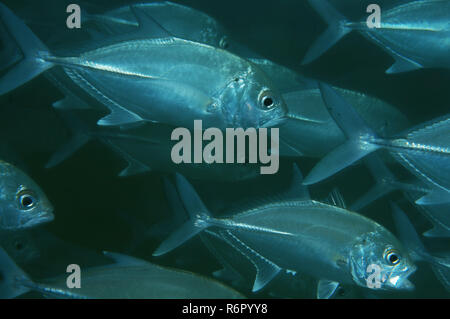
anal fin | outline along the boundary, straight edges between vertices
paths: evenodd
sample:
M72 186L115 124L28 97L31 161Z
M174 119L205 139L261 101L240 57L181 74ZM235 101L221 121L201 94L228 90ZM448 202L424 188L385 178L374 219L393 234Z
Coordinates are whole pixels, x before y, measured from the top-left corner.
M229 244L243 255L255 266L256 270L256 276L253 288L252 289L253 292L257 292L263 288L280 272L282 268L277 265L266 258L245 244L229 231L226 231L221 233L224 239Z

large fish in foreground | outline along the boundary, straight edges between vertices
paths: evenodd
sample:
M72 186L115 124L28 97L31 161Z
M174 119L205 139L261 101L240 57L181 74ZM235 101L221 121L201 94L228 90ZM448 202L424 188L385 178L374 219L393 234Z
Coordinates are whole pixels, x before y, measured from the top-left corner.
M229 299L244 298L244 296L234 290L223 285L218 282L192 273L164 268L139 259L115 253L104 253L116 262L110 265L81 269L81 289L71 289L67 287L67 275L62 276L40 282L33 282L15 263L0 246L0 269L3 275L3 279L0 283L0 298L13 298L30 291L36 291L47 297L54 298L81 299L200 299Z
M207 229L219 231L222 238L230 245L230 249L236 249L256 267L256 277L253 287L254 292L263 288L284 269L307 274L321 280L319 296L326 297L332 295L340 283L367 287L368 276L367 267L372 264L379 265L382 277L381 289L412 289L413 285L407 278L416 269L396 238L382 226L367 218L344 209L311 200L306 189L300 192L297 200L277 201L255 207L227 218L214 218L209 212L190 184L180 175L176 175L177 186L184 205L190 216L189 220L160 245L153 255L160 256L178 247L191 238Z
M16 230L28 228L52 221L54 218L53 211L53 207L41 188L26 174L16 167L6 162L0 160L0 230Z
M381 9L381 17L380 26L375 28L369 28L366 21L358 22L350 22L325 0L309 0L310 5L324 18L329 25L327 29L313 45L306 54L302 64L307 64L320 56L349 32L356 30L388 52L397 61L385 72L390 73L404 72L423 68L450 68L450 2L446 0L419 0L400 5L388 10Z
M347 137L347 142L337 147L327 155L316 165L305 179L304 183L308 185L316 183L338 172L374 151L381 149L387 149L399 162L430 187L431 191L416 202L419 204L426 205L446 203L450 202L450 116L446 115L413 128L396 138L381 138L371 129L367 125L352 107L328 85L321 83L320 88L326 105L330 113Z
M220 128L233 127L269 127L278 125L283 121L286 113L283 99L277 92L264 72L254 64L227 51L203 44L173 37L155 21L137 8L132 9L140 24L141 33L111 40L112 44L96 47L72 56L54 56L41 41L5 5L0 5L0 16L7 29L24 53L24 59L0 79L0 94L4 94L29 81L38 75L55 66L61 66L77 85L97 101L108 108L111 113L98 121L98 125L111 126L135 125L145 122L156 122L191 128L195 119L202 119L205 127L216 127ZM159 28L161 36L150 39L146 37L145 30Z

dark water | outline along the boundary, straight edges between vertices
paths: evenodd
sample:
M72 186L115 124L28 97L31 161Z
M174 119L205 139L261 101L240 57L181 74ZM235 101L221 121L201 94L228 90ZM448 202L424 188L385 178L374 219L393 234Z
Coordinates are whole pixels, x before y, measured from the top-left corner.
M51 169L45 169L44 165L54 151L70 137L70 132L51 105L63 95L41 75L27 84L0 98L0 141L5 158L25 169L42 187L55 207L56 220L43 228L31 231L29 235L18 238L23 242L17 249L26 251L26 245L37 246L41 256L22 266L34 278L42 278L64 273L67 263L78 263L82 268L107 262L95 253L104 250L121 252L160 263L208 275L220 266L198 239L194 239L181 248L161 258L155 259L150 255L161 241L157 236L135 237L159 222L166 220L172 214L163 190L162 174L154 172L134 177L120 178L116 175L126 164L105 146L97 142L91 142L61 165ZM304 0L257 1L249 0L193 0L189 1L174 1L200 10L214 17L225 26L232 37L262 56L307 75L346 88L370 94L391 103L410 119L412 124L417 124L448 113L450 104L450 72L441 70L423 70L397 75L387 75L383 72L393 63L392 58L376 46L355 33L347 36L318 60L303 68L300 63L307 49L326 27L320 18ZM291 162L283 159L278 176L261 177L253 181L237 183L203 182L193 181L194 185L209 207L217 208L215 213L225 213L229 207L236 207L252 198L277 192L285 187L290 175ZM358 166L335 176L330 181L311 188L312 197L323 198L335 185L340 189L346 201L353 202L373 184L373 180L366 168ZM410 293L379 293L372 296L386 298L425 298L450 296L436 279L429 266L419 264L419 269L412 279L417 289ZM61 28L65 28L65 8L70 1L15 1L3 1L11 10L38 16L41 21L61 21ZM402 200L401 193L392 194L361 212L395 233L388 200ZM358 18L371 1L334 1L336 6L350 18ZM130 2L129 1L86 1L86 6L98 13ZM405 206L419 234L432 226L410 205ZM450 240L423 240L430 250L448 251ZM296 161L303 172L308 172L317 161L312 159L300 159ZM44 26L37 26L39 32L66 36L70 41L71 31L46 30ZM378 5L388 7L400 1L379 1ZM358 291L348 296L367 297L365 291ZM130 220L137 222L140 228L133 232ZM267 297L264 292L255 296Z

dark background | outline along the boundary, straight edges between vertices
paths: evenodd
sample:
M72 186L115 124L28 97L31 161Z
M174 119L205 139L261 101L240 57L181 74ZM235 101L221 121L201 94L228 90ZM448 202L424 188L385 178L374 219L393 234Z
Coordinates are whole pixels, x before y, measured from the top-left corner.
M161 174L151 173L135 177L120 178L115 175L126 165L103 145L97 142L90 143L61 165L48 171L43 167L54 151L70 137L70 132L50 105L63 95L42 76L0 98L0 151L3 158L17 164L28 172L42 187L55 207L56 221L44 227L48 232L67 243L50 245L57 240L44 240L38 230L26 243L37 241L42 257L33 265L28 265L27 272L38 278L64 273L66 260L85 266L103 262L84 251L67 245L71 244L95 251L108 250L127 253L163 264L174 265L205 274L219 266L197 239L165 257L154 260L151 255L161 239L152 237L139 241L137 246L132 246L133 232L126 221L132 219L142 226L139 232L171 216L163 188ZM450 72L443 70L423 70L397 75L387 75L383 72L393 63L393 59L378 47L355 32L347 36L314 63L304 67L299 66L307 49L327 26L305 0L262 1L258 0L193 0L189 1L173 1L195 8L212 16L224 25L233 38L265 57L309 76L327 81L338 86L371 94L388 102L400 109L414 125L448 113L450 104ZM289 183L290 161L283 161L278 175L238 184L193 182L208 206L216 208L216 213L224 213L230 206L237 207L243 202L280 191ZM59 0L47 1L10 0L2 2L14 11L43 22L34 32L51 32L50 36L72 37L72 31L65 28L66 6L74 1ZM338 186L348 203L354 201L374 183L366 168L354 167L311 189L314 198L324 198L333 186ZM417 287L414 293L379 295L383 297L449 297L428 267L424 265L413 278ZM393 225L387 200L380 200L362 212L394 232ZM358 20L365 15L365 8L374 1L330 1L349 19ZM90 12L102 12L131 2L110 0L75 2ZM410 205L404 205L420 233L428 229L431 225ZM442 240L427 240L429 249L447 250L449 242ZM301 170L306 174L316 162L311 159L298 159ZM383 10L401 1L377 1ZM388 199L401 199L401 194L391 194ZM46 29L49 21L60 28Z

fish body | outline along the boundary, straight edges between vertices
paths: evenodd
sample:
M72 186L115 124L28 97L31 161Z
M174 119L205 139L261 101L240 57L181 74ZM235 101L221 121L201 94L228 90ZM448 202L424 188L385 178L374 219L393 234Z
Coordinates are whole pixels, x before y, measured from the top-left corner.
M285 156L292 156L321 157L345 141L345 135L329 114L320 92L318 81L303 76L295 71L266 59L254 59L250 60L256 64L272 79L278 90L282 95L287 107L287 119L280 128L280 155ZM366 94L342 88L334 87L336 91L350 102L358 113L376 133L382 136L390 136L404 131L410 127L408 119L394 107L380 99ZM328 143L323 143L324 139Z
M191 127L194 119L202 119L205 126L222 128L231 127L268 127L277 125L284 120L285 106L282 97L272 89L273 85L262 70L250 62L224 50L203 44L173 37L163 31L161 37L150 39L125 39L73 56L54 56L11 11L2 4L0 14L8 30L12 34L26 56L23 61L9 71L0 81L0 92L3 94L17 87L56 65L62 66L75 83L96 100L108 108L112 113L98 121L98 125L117 126L147 122L159 122L176 126ZM136 8L133 11L139 19L142 29L158 27L156 22Z
M309 63L318 57L348 33L353 30L357 30L389 53L396 61L394 65L388 69L386 73L396 73L409 71L422 68L450 68L450 3L446 1L413 1L400 5L388 10L382 10L380 25L370 29L366 21L355 23L350 22L333 8L326 0L309 0L310 3L330 25L327 31L318 39L305 56L304 63Z
M6 162L0 160L0 229L9 230L16 230L28 228L52 221L54 218L52 205L42 190L31 178L18 168Z
M319 88L300 90L284 94L283 95L288 107L288 119L280 128L280 135L281 139L304 156L313 157L322 157L341 144L345 139L345 135L327 111L326 106L321 96ZM405 116L395 108L389 104L381 100L362 93L350 90L334 87L335 90L353 105L358 113L376 133L382 136L391 136L403 131L409 126L409 122ZM295 156L295 153L282 145L280 151L282 155L289 156ZM327 143L323 143L326 139Z
M59 113L71 131L71 138L59 147L46 164L47 168L55 167L71 156L88 142L92 140L100 141L128 164L118 175L124 177L151 172L169 173L180 172L194 179L200 180L223 181L239 181L251 179L260 176L260 169L258 164L250 164L230 163L225 165L220 163L174 163L171 157L173 147L178 141L171 141L172 127L156 124L148 124L134 129L122 130L115 128L100 127L95 124L92 118L82 118L73 111L64 110Z
M81 288L67 288L67 275L45 280L38 283L31 280L13 261L1 247L0 249L0 266L7 280L0 285L0 296L12 298L29 291L36 291L50 298L79 299L194 299L202 298L207 299L222 298L227 299L245 298L241 294L213 280L188 272L170 269L155 265L145 261L124 255L113 253L104 253L114 259L115 263L111 265L93 267L85 269L80 269Z
M137 3L133 6L151 16L169 32L179 38L207 44L216 47L225 49L229 49L229 41L224 28L212 17L202 12L186 6L166 1L159 2ZM139 26L139 22L128 5L99 14L84 14L85 21L90 24L94 24L102 30L111 34L116 34L136 31Z
M359 211L371 203L391 192L398 190L402 191L408 200L414 203L426 194L430 194L434 192L434 188L417 179L405 182L399 181L384 163L376 154L372 154L365 159L365 163L375 180L375 185L349 207L354 211ZM432 223L433 228L422 234L427 237L450 237L450 204L436 204L434 205L416 205L417 209Z
M230 246L238 251L254 264L257 270L257 274L253 288L254 292L261 289L284 269L297 271L328 282L326 294L319 291L319 295L331 295L340 283L367 286L367 275L366 268L371 264L379 264L385 277L384 289L412 289L412 284L406 279L415 269L408 257L402 250L401 245L390 232L380 225L362 216L344 209L307 199L273 202L233 215L228 218L215 218L211 216L188 182L182 176L177 175L177 184L180 195L191 219L164 241L154 253L154 257L165 254L202 231L209 228L218 230L222 237ZM392 251L400 251L395 256L401 256L394 266L387 256L391 256Z

